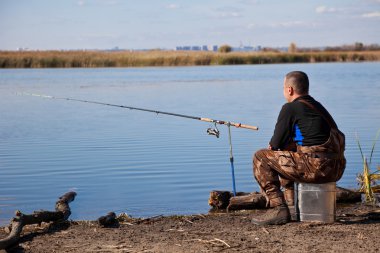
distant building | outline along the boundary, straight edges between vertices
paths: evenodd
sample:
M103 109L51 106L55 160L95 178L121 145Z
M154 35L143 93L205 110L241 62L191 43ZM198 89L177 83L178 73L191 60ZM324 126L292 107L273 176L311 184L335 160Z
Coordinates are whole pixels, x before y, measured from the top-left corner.
M177 46L176 49L176 51L190 51L192 47L190 46Z
M241 52L246 52L257 51L261 51L261 46L255 46L257 47L249 46L244 46L242 45L238 47L234 47L233 46L232 51Z
M117 46L116 46L112 48L105 51L122 51L122 49L121 49Z
M200 51L201 49L201 47L199 46L192 46L191 49L193 51Z
M21 51L19 52L24 51L30 51L29 48L25 48L19 47L21 48L17 48L17 51Z
M209 46L205 45L201 46L193 45L191 46L176 46L175 49L177 51L216 51L218 50L218 46L217 45Z

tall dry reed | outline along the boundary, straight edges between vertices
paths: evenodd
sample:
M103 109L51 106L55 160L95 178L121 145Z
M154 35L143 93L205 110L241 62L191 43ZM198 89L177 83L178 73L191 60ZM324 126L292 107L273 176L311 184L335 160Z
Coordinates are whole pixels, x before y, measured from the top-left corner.
M97 51L26 51L22 52L10 51L0 51L0 68L68 68L83 67L87 68L98 67L134 67L157 66L179 66L214 65L255 64L288 63L338 62L379 61L380 61L380 51L362 51L340 52L309 52L289 53L267 52L233 52L227 53L195 51L119 51L115 52Z

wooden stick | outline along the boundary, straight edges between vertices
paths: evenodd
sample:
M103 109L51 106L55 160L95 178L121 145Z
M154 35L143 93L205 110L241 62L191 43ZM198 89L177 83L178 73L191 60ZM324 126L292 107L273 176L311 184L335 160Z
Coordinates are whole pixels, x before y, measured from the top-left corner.
M12 218L10 226L11 228L10 234L5 238L0 240L0 250L8 248L10 246L15 244L19 241L22 230L25 225L35 224L39 224L43 222L50 222L63 221L67 220L71 213L69 203L75 199L76 193L74 192L68 192L59 198L55 206L55 212L47 211L35 211L33 214L29 215L24 214L17 210L14 218Z
M226 209L229 211L236 210L262 209L266 208L266 200L263 194L256 192L250 193L238 192L237 196L233 196L233 194L229 191L215 191L210 192L208 203L212 208L217 210ZM336 187L336 203L355 203L361 201L361 194L360 192L347 189L340 187Z
M228 247L228 248L232 247L224 241L220 239L216 238L213 239L216 241L218 241L222 243Z

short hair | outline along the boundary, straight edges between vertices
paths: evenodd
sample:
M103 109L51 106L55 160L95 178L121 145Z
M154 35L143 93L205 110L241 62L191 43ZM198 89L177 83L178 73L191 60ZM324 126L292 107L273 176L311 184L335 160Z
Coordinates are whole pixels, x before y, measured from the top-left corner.
M293 71L291 72L290 72L286 75L285 82L287 86L291 86L295 91L297 93L301 95L303 95L308 94L309 90L309 80L307 74L301 71Z

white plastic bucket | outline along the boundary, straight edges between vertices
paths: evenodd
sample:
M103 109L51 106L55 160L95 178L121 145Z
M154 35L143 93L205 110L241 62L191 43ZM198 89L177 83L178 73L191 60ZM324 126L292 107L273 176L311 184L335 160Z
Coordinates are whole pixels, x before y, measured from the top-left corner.
M313 221L327 223L333 223L335 220L336 198L336 182L331 182L333 183L317 184L296 183L295 196L295 203L297 218L300 221Z

